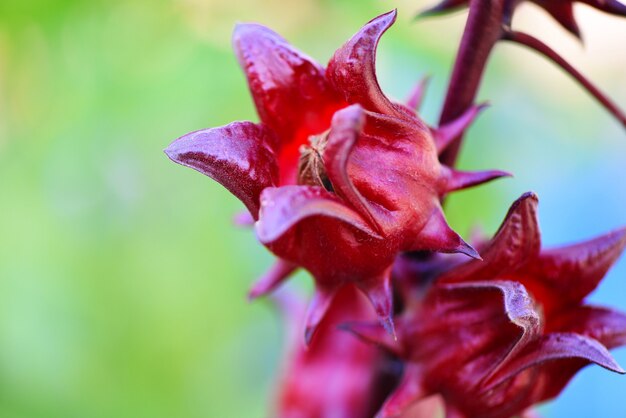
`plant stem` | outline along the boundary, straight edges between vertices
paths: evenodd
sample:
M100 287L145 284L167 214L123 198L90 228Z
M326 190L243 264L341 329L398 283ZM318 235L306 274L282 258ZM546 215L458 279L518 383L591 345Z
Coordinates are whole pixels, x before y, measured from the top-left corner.
M469 15L454 66L440 118L440 125L450 122L464 113L474 102L488 59L493 48L502 35L502 25L506 13L503 0L470 0ZM459 134L440 157L442 163L451 166L455 164L460 147L463 134Z
M519 32L509 30L505 32L503 39L525 46L537 52L553 62L560 67L576 80L610 113L626 128L626 114L607 96L602 92L583 75L557 53L541 41L529 35Z

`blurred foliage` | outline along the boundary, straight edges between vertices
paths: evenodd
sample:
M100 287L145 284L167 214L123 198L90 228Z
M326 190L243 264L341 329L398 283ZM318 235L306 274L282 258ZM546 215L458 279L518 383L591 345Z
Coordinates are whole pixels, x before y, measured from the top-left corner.
M276 29L301 48L322 62L366 21L392 6L374 1L321 1L122 0L8 0L0 2L0 416L8 418L193 417L264 417L280 355L282 330L267 302L246 303L245 292L252 280L270 264L271 256L254 241L253 232L232 227L231 218L242 206L218 185L196 173L171 164L161 151L175 137L188 131L256 117L243 77L230 50L230 31L236 20L256 20ZM527 188L561 190L579 170L608 167L587 161L605 161L621 138L611 122L586 100L556 107L553 97L542 101L540 92L504 54L493 61L483 93L499 105L474 128L461 163L466 168L501 168L522 173L518 180L491 185L452 197L449 207L450 220L463 234L478 221L493 232L511 200ZM380 44L379 65L382 85L395 97L402 97L423 73L435 74L424 111L427 120L435 120L463 22L463 15L413 26L409 19L419 7L407 1L400 3L400 20ZM548 119L583 110L597 121L551 125ZM607 193L597 192L596 201L617 205L616 213L624 213L624 200L605 200ZM558 173L551 170L556 156L574 161ZM555 229L551 234L560 242L582 237ZM592 134L596 148L591 149L585 138ZM589 235L607 230L602 222ZM568 94L583 94L568 84ZM560 149L546 152L546 142ZM597 135L597 126L605 126L603 135ZM546 184L546 172L556 177ZM520 76L514 87L507 80Z

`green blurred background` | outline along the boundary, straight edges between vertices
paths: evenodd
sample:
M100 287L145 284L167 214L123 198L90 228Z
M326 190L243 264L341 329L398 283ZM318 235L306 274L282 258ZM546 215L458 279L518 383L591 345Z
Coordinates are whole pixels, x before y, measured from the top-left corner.
M203 417L264 417L282 344L282 327L267 302L246 303L247 286L271 263L271 257L255 240L252 232L232 226L231 218L242 206L218 185L195 172L172 164L161 151L172 139L193 130L256 117L245 82L230 47L230 33L235 21L257 21L276 29L298 47L323 62L367 20L393 7L399 7L399 21L381 42L378 65L382 86L392 96L402 99L422 74L434 75L423 113L428 121L435 121L463 25L464 14L413 23L412 16L427 4L422 0L393 2L332 0L279 1L175 0L0 0L0 418ZM493 56L481 96L494 104L472 130L460 161L462 169L499 168L514 172L517 177L453 196L448 205L449 222L466 237L471 226L481 224L488 233L494 231L510 202L525 190L537 190L542 198L543 230L550 245L592 236L626 223L626 193L620 181L626 174L624 132L582 90L542 59L516 47L504 46ZM518 22L554 44L625 106L626 24L587 9L578 10L588 44L585 51L535 7L523 8ZM552 416L577 416L585 406L596 412L607 402L617 403L626 382L592 370L546 412ZM610 276L597 301L626 309L623 260ZM604 391L594 395L594 383L617 388L613 396ZM626 409L609 405L609 416L626 416ZM302 273L297 280L304 287L310 280Z

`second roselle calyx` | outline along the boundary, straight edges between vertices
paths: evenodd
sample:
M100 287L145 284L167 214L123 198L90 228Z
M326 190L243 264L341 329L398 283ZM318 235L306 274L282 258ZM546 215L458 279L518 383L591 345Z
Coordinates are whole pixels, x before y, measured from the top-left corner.
M542 250L536 213L537 197L528 193L515 202L493 240L484 245L482 262L471 261L458 264L437 277L428 290L414 301L397 320L397 341L393 340L370 324L351 324L346 327L363 339L380 344L406 362L402 381L382 407L380 416L384 418L400 416L411 405L438 394L443 398L447 416L462 417L506 418L517 415L532 405L557 396L576 372L591 362L618 373L625 373L606 350L626 344L626 315L610 309L587 305L583 300L597 285L626 246L626 229L618 230L585 242L561 248Z

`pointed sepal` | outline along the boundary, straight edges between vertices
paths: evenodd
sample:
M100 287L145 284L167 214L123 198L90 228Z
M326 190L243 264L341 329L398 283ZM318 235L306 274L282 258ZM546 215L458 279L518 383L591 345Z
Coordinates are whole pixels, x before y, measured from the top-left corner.
M471 245L466 242L455 232L448 225L442 210L440 206L436 206L426 224L419 234L412 249L416 251L432 251L446 253L462 253L470 257L479 260L483 259Z
M391 285L391 270L389 267L379 276L366 281L361 281L357 284L359 288L367 297L370 301L376 313L381 324L387 333L395 340L397 339L393 318L393 295Z
M385 350L397 356L401 356L402 352L400 343L378 323L372 322L347 322L349 323L340 324L339 328L353 334L362 341L379 346Z
M189 167L210 177L225 187L243 202L254 219L258 219L259 203L259 197L263 189L278 184L278 168L274 149L276 140L272 133L262 125L246 122L234 122L226 126L196 131L183 136L172 142L165 150L168 157L176 163Z
M415 86L409 95L405 103L407 107L417 112L420 108L423 102L431 77L429 76L424 76Z
M616 311L612 309L592 306L581 306L576 308L570 309L556 317L547 324L550 330L556 332L572 332L592 338L596 340L609 349L626 345L626 314Z
M482 110L483 110L489 106L486 103L472 106L460 116L452 121L436 128L431 128L432 133L436 144L437 152L440 154L458 137L473 123Z
M542 284L554 289L558 289L560 304L575 303L580 301L595 289L611 267L617 260L626 246L626 228L622 228L590 240L573 245L542 251L536 262L529 265L527 270L539 278Z
M574 15L573 2L551 1L542 1L539 5L555 19L560 25L577 38L581 40L581 35L580 30Z
M504 274L514 272L530 260L538 256L541 247L540 234L537 216L538 197L530 192L523 195L513 203L495 236L482 252L483 262L470 261L452 270L440 277L440 282L459 282L475 280L485 280L494 279Z
M445 193L468 188L488 182L503 177L510 177L513 175L505 171L497 170L473 171L460 171L443 166L443 175L445 179Z
M500 365L497 372L484 382L484 391L489 390L527 369L551 361L579 359L587 363L594 363L608 370L622 374L626 373L616 362L604 346L594 339L573 333L550 333L541 337L526 345L523 351Z
M338 289L334 288L325 288L317 286L312 299L309 304L305 318L304 337L304 341L306 346L310 345L322 321L326 315Z
M377 80L375 68L376 49L382 35L395 22L397 14L395 9L370 21L345 44L337 50L329 62L326 72L327 77L336 90L343 94L343 99L350 104L359 104L368 110L388 115L403 114L409 114L406 110L394 105L383 93Z
M252 300L265 295L271 292L281 285L284 281L292 275L298 267L296 264L280 258L276 260L276 261L265 274L259 278L250 290L247 299Z

